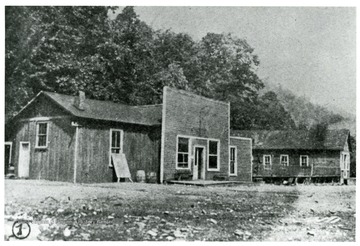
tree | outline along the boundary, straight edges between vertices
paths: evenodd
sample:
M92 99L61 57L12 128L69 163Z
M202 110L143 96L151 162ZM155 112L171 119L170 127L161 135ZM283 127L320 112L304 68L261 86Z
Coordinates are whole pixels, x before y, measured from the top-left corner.
M79 89L85 89L90 92L96 93L97 86L96 82L102 80L101 76L103 67L98 56L98 46L106 40L109 33L107 27L108 22L107 13L110 8L93 6L95 7L6 7L6 93L8 105L6 109L6 114L11 115L18 110L28 100L41 90L56 91L69 94L74 93Z
M261 96L259 106L260 106L259 111L261 114L258 120L256 127L260 129L272 130L276 130L293 129L296 127L294 122L290 114L286 111L284 107L278 99L276 93L270 91Z
M159 30L155 31L139 18L132 7L126 7L113 19L108 18L108 12L114 8L96 6L88 7L77 6L73 7L6 7L6 114L10 115L18 110L32 97L41 90L53 91L68 94L76 94L79 89L85 90L87 97L124 103L132 105L161 103L162 89L165 85L194 92L204 96L231 103L231 127L239 129L264 128L269 129L281 129L291 127L291 119L274 94L269 93L259 98L258 91L264 86L256 73L259 62L251 47L244 39L240 39L229 34L209 33L197 43L187 34Z

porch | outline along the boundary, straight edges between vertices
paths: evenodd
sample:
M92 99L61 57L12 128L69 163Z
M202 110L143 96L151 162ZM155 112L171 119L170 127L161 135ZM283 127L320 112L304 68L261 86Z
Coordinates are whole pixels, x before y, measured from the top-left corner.
M192 185L196 186L200 186L205 187L205 186L226 185L245 185L249 186L258 185L255 183L243 181L224 181L206 180L168 180L167 183L170 184Z

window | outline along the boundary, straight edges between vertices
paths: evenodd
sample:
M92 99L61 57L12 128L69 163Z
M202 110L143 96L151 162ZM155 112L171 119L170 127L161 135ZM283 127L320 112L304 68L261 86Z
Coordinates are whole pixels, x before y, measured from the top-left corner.
M287 155L280 155L280 165L283 166L289 166L289 156Z
M308 166L308 156L306 155L300 155L300 165L301 167L306 166Z
M229 155L230 153L229 171L230 175L235 176L237 175L237 150L236 146L230 146L230 151Z
M271 161L271 155L264 155L263 158L264 168L267 169L271 169L272 162Z
M46 148L47 146L48 127L48 123L46 122L39 122L37 123L36 136L36 147L39 148Z
M179 169L189 169L189 138L179 137L178 136L177 151L177 164L176 168Z
M208 170L213 170L218 171L219 169L219 164L218 166L219 158L219 141L213 140L209 140L208 145Z
M111 150L110 148L111 153L122 153L122 138L123 132L124 131L120 130L111 129Z
M122 146L123 148L123 131L118 129L110 129L110 151L109 162L110 166L112 166L111 161L111 153L122 153L123 151Z

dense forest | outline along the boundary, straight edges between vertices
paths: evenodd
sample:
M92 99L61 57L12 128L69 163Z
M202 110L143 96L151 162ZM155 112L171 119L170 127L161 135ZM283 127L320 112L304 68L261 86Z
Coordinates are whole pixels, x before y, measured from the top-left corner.
M93 6L89 7L48 7L5 7L6 43L5 60L6 76L5 91L6 103L5 107L6 119L13 115L41 90L51 91L75 95L78 90L84 90L89 98L125 103L132 105L161 103L162 89L165 85L194 92L214 99L231 102L231 126L235 129L307 129L317 124L334 124L342 121L344 117L308 103L304 103L299 108L299 97L265 86L256 72L260 64L259 58L254 54L254 50L246 40L224 33L209 33L199 41L195 41L186 33L175 33L169 30L155 30L141 20L132 7L126 7L120 12L114 7ZM115 18L108 18L116 12Z

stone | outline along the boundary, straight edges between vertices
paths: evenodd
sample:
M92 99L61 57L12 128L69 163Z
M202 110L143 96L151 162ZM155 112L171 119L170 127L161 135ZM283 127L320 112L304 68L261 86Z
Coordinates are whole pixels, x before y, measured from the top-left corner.
M178 229L173 232L173 233L176 238L182 238L186 236Z
M63 232L64 237L69 237L71 235L71 231L67 226Z
M153 237L157 236L157 233L155 231L151 230L150 230L146 232L148 233L147 234L151 235Z
M166 240L171 241L175 240L175 237L171 236L167 236L166 239Z
M234 231L234 234L238 236L243 236L244 234L245 233L241 230L238 229Z
M80 233L80 237L81 236L83 240L88 241L90 240L91 235L88 233Z
M315 233L313 231L309 231L308 230L307 235L314 236L315 236Z
M216 220L212 219L208 219L208 221L214 224L217 224L218 222Z
M39 230L42 231L47 231L49 228L49 224L40 224L39 226Z
M138 226L140 231L144 229L146 225L145 223L141 222L136 222L135 224Z

